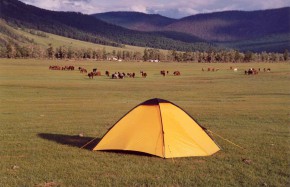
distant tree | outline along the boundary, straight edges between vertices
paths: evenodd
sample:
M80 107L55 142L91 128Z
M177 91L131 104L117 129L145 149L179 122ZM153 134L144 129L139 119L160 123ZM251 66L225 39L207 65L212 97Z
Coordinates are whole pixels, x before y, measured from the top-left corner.
M6 46L6 54L7 58L15 58L16 56L16 51L17 53L15 45L11 42L9 41L7 45Z
M283 54L284 61L288 61L289 59L289 53L287 49L286 48Z
M76 58L76 54L75 50L71 47L70 46L67 50L67 58L72 59Z
M236 49L234 56L234 61L232 62L239 62L242 58L240 52L237 50Z
M252 61L253 56L253 52L249 51L248 50L245 54L244 59L245 62L249 62Z
M121 59L122 57L122 53L123 52L119 51L117 53L117 59Z
M102 58L103 60L107 59L107 57L106 48L104 47L102 51Z
M116 54L116 50L113 50L112 53L112 54L115 58Z
M55 53L54 49L50 43L49 46L47 49L47 57L53 59L55 55Z
M144 60L145 61L149 60L149 55L147 49L144 49L143 61Z
M134 52L134 55L133 53L134 60L141 60L142 59L142 55L141 52Z

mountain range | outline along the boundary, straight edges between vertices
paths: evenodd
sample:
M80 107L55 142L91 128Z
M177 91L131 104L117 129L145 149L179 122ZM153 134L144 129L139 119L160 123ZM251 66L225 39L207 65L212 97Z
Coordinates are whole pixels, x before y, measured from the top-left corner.
M290 32L290 7L285 7L285 8L266 10L252 11L230 11L201 14L186 17L179 19L173 19L158 15L151 15L134 12L111 12L96 14L92 15L104 21L133 30L144 31L167 31L183 33L200 38L206 41L219 42L224 42L246 40L276 34L284 34Z
M89 15L73 12L60 12L45 10L40 8L25 4L17 0L0 0L0 19L2 19L11 26L38 30L80 40L101 44L121 47L124 45L131 45L154 48L184 51L217 49L224 48L232 48L244 51L248 50L255 51L273 51L282 52L286 49L290 50L290 7L276 9L253 11L231 11L203 14L199 14L178 19L174 19L155 14L147 14L135 12L111 12Z

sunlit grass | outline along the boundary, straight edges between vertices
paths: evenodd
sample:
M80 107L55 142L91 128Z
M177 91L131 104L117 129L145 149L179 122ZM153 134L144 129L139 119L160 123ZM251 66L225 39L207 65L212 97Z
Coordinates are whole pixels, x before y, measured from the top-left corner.
M237 73L228 69L232 64L160 63L128 63L85 61L10 60L0 59L0 94L1 98L0 109L0 170L1 186L27 186L42 185L46 182L53 182L62 186L217 186L286 186L290 176L289 165L289 77L290 71L289 64L254 63L250 64L234 64L240 69ZM108 129L121 117L132 108L145 100L156 97L169 100L180 106L207 128L219 135L245 148L244 151L213 134L214 139L223 150L209 157L195 157L172 159L162 159L157 157L144 155L93 151L78 148L91 138L101 138ZM81 66L91 70L96 67L104 74L105 71L136 72L136 79L113 80L104 76L96 77L92 80L77 71L54 71L48 70L48 65L68 65ZM271 67L272 73L262 72L255 76L248 76L243 74L243 70L251 67L258 68ZM163 69L171 71L178 70L182 73L180 77L171 76L163 77L158 73ZM201 68L216 67L221 69L216 72L202 72ZM139 73L140 69L148 73L148 78L142 78ZM251 160L249 164L245 163L243 159ZM84 137L79 137L80 133L84 133Z

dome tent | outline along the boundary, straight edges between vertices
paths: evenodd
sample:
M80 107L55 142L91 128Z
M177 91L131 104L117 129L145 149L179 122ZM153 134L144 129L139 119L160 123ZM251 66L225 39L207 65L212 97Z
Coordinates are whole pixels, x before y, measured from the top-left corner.
M93 150L117 150L134 151L146 153L164 158L186 157L195 156L209 156L220 150L220 149L213 140L206 132L206 129L200 125L189 115L181 108L171 102L162 99L155 98L146 101L138 105L121 118L115 125L113 125L103 137L98 144L93 146Z

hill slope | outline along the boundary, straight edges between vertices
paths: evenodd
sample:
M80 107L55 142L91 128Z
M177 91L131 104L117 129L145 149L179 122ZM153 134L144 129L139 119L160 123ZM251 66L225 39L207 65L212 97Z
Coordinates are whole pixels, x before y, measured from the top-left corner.
M172 49L185 51L186 50L205 50L210 46L206 44L201 44L195 45L191 43L188 43L169 38L159 33L148 33L130 30L98 20L92 16L71 12L61 12L49 11L25 4L16 0L1 0L0 2L1 12L0 17L9 23L21 27L30 28L47 32L67 37L96 43L105 45L120 46L124 44L147 47L151 47L165 49Z
M278 51L282 52L286 49L290 49L290 44L288 36L290 33L290 7L284 7L286 8L252 11L229 11L194 15L176 20L164 17L160 18L158 15L140 14L132 12L111 12L99 14L94 14L94 16L103 20L126 28L147 31L157 31L165 35L169 33L175 35L174 39L191 42L196 41L204 41L213 42L220 45L245 51L247 50L262 51Z
M22 29L24 28L19 29L9 26L5 20L0 19L0 31L1 29L0 38L0 48L3 47L5 48L7 44L11 43L20 46L28 46L32 45L34 46L38 46L46 50L50 45L56 48L64 46L67 47L71 47L77 49L85 49L90 48L98 50L103 50L104 48L109 52L123 50L138 52L143 52L146 48L136 46L132 46L128 45L120 47L108 46L93 43L74 39L61 36L32 29Z
M141 31L157 31L162 27L170 24L176 21L176 19L174 19L163 16L156 14L148 14L137 12L108 12L104 13L100 13L91 15L99 19L112 24L121 26L129 29Z
M230 11L196 15L183 18L171 24L166 26L161 29L170 31L183 32L192 35L197 36L203 39L210 41L230 41L245 40L259 37L263 37L268 35L290 33L290 6L285 8L267 10L253 11L249 12L245 11Z

